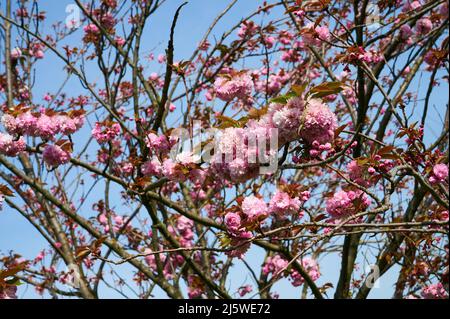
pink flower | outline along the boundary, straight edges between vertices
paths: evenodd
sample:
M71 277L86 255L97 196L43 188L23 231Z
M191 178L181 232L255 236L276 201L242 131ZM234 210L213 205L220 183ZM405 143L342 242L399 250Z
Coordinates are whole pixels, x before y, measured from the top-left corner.
M252 80L250 76L244 73L244 74L229 75L223 76L219 76L214 83L214 86L217 97L222 100L227 102L232 100L235 98L244 99L249 97L251 93L253 88L253 84Z
M312 280L315 281L320 278L320 272L316 261L313 259L309 257L305 257L301 260L301 264L304 269ZM293 286L296 287L301 285L304 283L304 279L297 270L292 270L290 276L292 283Z
M287 266L288 262L288 261L279 255L275 255L275 256L267 258L264 265L262 269L262 273L265 275L269 275L269 274L273 273L273 276L277 275Z
M253 289L251 285L247 285L240 287L238 290L239 296L242 297L251 292L252 292Z
M151 134L148 134L145 141L148 148L153 151L157 153L165 153L169 151L171 146L166 136L164 135L157 136L157 135L153 133L149 133Z
M163 161L162 168L162 172L164 176L173 181L177 182L186 180L186 176L183 173L171 159L167 159Z
M372 49L367 51L364 50L358 57L361 61L363 61L367 63L377 63L383 60L382 54L381 54L376 51Z
M47 145L44 149L42 155L43 155L43 159L48 166L55 167L64 164L70 161L70 157L71 159L70 153L62 149L60 146L56 145Z
M315 28L313 23L309 23L305 28L306 29L304 33L303 34L303 40L306 44L315 46L319 46L321 45L323 41L328 41L330 37L330 33L328 27L326 26L316 26Z
M164 63L166 60L166 56L162 54L159 54L157 59L159 63Z
M252 221L261 220L265 219L268 215L268 209L266 204L263 200L258 198L253 195L250 196L245 198L242 203L242 209L243 213L246 217L247 218Z
M298 212L300 208L301 202L298 197L292 198L286 193L281 191L277 191L270 200L269 205L269 212L276 214L282 217L288 215Z
M36 136L37 130L37 124L38 118L31 114L31 112L25 112L27 113L22 113L15 118L13 116L6 114L3 115L2 120L6 130L11 134L16 134L25 135Z
M130 176L133 172L134 168L133 164L129 162L124 162L123 164L122 162L120 169L123 175L124 174L126 176Z
M155 158L150 161L145 162L142 166L141 169L142 174L147 175L157 175L157 176L161 175L162 171L162 166L160 162L157 158Z
M56 115L53 117L59 132L65 135L69 135L75 133L78 129L76 121L69 117L65 115Z
M357 213L365 209L369 206L371 202L367 195L360 190L354 191L345 191L341 190L334 194L334 196L327 201L326 208L327 212L334 218L338 219L344 217Z
M411 2L407 1L404 5L402 9L403 12L405 12L418 9L421 5L419 1L413 1Z
M448 299L449 296L442 283L438 282L440 283L430 285L423 288L421 294L424 299Z
M405 40L409 38L413 35L413 32L411 28L408 24L405 24L400 27L400 35L403 40Z
M19 139L15 140L12 136L8 134L0 133L0 153L5 155L8 156L14 157L25 150L26 149L26 145L25 141L22 136Z
M194 227L194 222L190 219L184 216L180 216L177 220L176 224L176 228L182 233L183 233L189 230L192 230L193 225Z
M418 20L416 24L416 30L418 34L423 35L427 34L428 33L432 30L433 26L433 25L430 19L426 18L422 18Z
M51 140L53 140L55 136L58 132L58 122L52 117L48 116L44 114L41 114L37 121L35 130L34 135L39 136L44 139Z
M119 124L117 123L110 123L107 125L101 124L103 123L96 122L92 132L93 137L96 139L99 144L102 144L110 141L120 134L121 128Z
M228 231L232 233L238 233L241 226L241 219L239 215L240 214L230 212L225 215L224 221Z
M20 48L13 48L15 49L11 50L11 55L10 55L12 59L17 59L21 57L22 55L22 50L21 52Z
M200 297L204 292L204 289L198 280L196 276L192 275L189 275L188 278L188 297L191 299Z
M89 24L83 27L84 32L87 33L92 33L97 34L101 31L99 29L95 24L91 23L92 24Z
M439 12L443 17L447 17L448 15L448 3L446 2L447 3L443 3L439 8Z
M241 25L240 29L238 31L238 35L240 38L251 37L258 31L259 27L252 21L244 21Z
M271 117L271 121L274 127L278 128L278 132L280 139L284 142L290 141L298 138L298 129L300 125L301 116L304 109L304 101L300 98L293 98L288 101L287 105L273 104L269 105L269 113Z
M360 166L356 160L352 160L347 166L348 174L350 179L356 183L357 183L363 186L367 187L371 184L370 183L367 179L368 179L367 173L371 173L370 172L374 173L376 171L372 168L367 169L364 167Z
M337 121L336 117L329 107L316 99L312 99L307 106L305 112L304 117L304 121L301 127L300 134L303 139L307 142L311 144L316 141L320 144L324 144L330 142L334 139L334 132L337 127Z
M116 35L115 40L118 46L122 46L126 43L125 39L121 38L123 37L117 36Z
M448 177L449 171L448 166L445 164L437 164L433 167L432 176L430 176L429 181L434 184L437 183L441 183L446 181Z
M17 121L15 117L9 114L6 113L2 115L1 121L6 130L9 134L20 134L19 129Z
M40 59L44 58L44 54L43 50L37 50L32 52L34 53L32 54L36 59Z

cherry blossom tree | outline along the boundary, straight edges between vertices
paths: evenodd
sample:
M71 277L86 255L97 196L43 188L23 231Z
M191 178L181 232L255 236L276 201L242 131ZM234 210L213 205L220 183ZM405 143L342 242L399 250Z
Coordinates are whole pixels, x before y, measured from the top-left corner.
M23 256L20 251L2 251L0 266L0 298L15 298L23 287L30 286L52 298L100 298L109 289L127 298L153 298L159 292L170 298L276 298L284 296L277 284L285 282L293 286L297 298L368 298L377 279L394 270L394 278L385 298L448 298L449 129L448 86L448 3L443 0L352 0L294 0L254 1L254 12L237 17L224 33L217 33L217 27L241 1L220 1L221 9L190 56L177 56L176 34L184 27L179 20L190 3L182 3L156 31L166 35L166 44L153 43L151 52L141 49L152 41L148 29L154 16L169 4L163 0L74 0L71 9L79 13L79 20L49 21L42 0L4 0L0 10L0 116L0 214L20 214L46 243L37 257ZM42 97L35 92L41 77L52 77L51 73L63 75L67 79ZM62 66L44 72L35 71L46 59ZM245 283L235 280L233 268L247 273ZM335 265L325 263L329 255L335 256ZM2 245L10 242L0 233ZM76 82L81 93L70 87Z

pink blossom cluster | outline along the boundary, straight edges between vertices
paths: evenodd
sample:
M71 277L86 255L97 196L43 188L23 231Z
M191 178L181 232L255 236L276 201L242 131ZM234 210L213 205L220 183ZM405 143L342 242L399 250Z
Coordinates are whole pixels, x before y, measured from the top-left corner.
M307 102L300 97L292 97L285 105L276 103L272 103L266 116L261 123L267 122L268 125L278 129L279 139L281 145L287 142L302 138L309 144L314 144L318 147L332 141L334 137L334 131L337 127L337 120L335 116L328 106L317 99L312 99Z
M113 227L113 231L116 232L120 231L124 225L126 221L123 216L117 214L113 212L110 212L111 218L111 223ZM99 224L100 223L103 227L104 233L108 233L110 230L108 219L106 212L102 212L98 217Z
M358 47L354 46L356 47L351 47L346 54L344 58L345 61L349 63L357 65L358 63L363 62L370 64L375 64L383 60L383 55L376 50L374 49L369 49L367 50L361 46Z
M100 144L106 143L112 140L120 134L121 130L120 124L112 122L108 123L104 123L96 122L94 127L92 130L92 135L97 141Z
M279 276L281 271L285 270L288 264L288 261L279 255L273 255L275 256L268 257L266 260L262 269L262 273L265 275L273 274L273 276Z
M300 217L302 217L303 213L299 211L302 203L309 199L310 194L307 191L301 192L300 197L292 197L286 193L278 190L273 196L268 205L264 200L253 195L245 197L241 204L241 210L237 212L228 212L224 218L224 224L230 236L232 246L239 246L235 253L229 253L228 255L241 258L249 246L249 242L242 245L245 241L253 237L252 232L248 230L248 227L256 224L260 224L268 217L272 214L279 218L285 218L290 215L294 214L298 212Z
M403 24L400 28L400 36L402 40L406 40L406 41L412 38L413 34L413 30L411 28L408 24Z
M182 166L167 157L167 155L171 148L175 145L177 140L172 136L168 138L165 134L159 136L153 133L149 133L145 139L146 145L149 149L151 158L144 163L141 167L141 172L145 175L152 175L161 176L163 175L173 181L184 181L186 178L182 170ZM188 163L187 155L182 159L184 164Z
M185 261L183 256L179 254L172 254L168 255L162 254L153 254L151 249L145 248L143 253L147 254L144 259L147 264L153 271L157 272L157 266L156 255L157 255L163 266L163 273L165 278L169 280L172 279L176 268L182 266ZM167 228L171 235L177 238L182 247L193 247L194 231L193 233L194 224L192 220L182 215L177 215L174 227L170 224ZM194 254L194 258L198 261L199 255L198 253ZM152 232L150 232L148 237L152 238ZM163 247L160 247L159 250L163 250Z
M415 10L421 7L420 1L415 0L413 1L409 1L409 0L405 2L402 8L402 12L406 12Z
M224 220L225 225L230 234L238 236L239 237L252 237L250 236L252 235L248 236L246 229L242 226L242 220L239 214L237 213L230 212L225 215Z
M319 279L321 274L320 273L319 268L317 262L313 259L309 257L304 257L306 258L302 258L301 263L302 266L312 280L315 281ZM291 270L290 278L293 286L297 287L303 284L305 280L297 270L293 269L294 270Z
M166 279L170 280L173 276L173 266L171 262L167 262L168 260L166 255L162 254L158 254L158 257L163 266L163 274ZM145 263L153 270L151 271L157 272L157 269L156 254L153 254L151 249L147 248L143 250L145 254L147 254L144 259Z
M98 34L100 33L100 29L93 23L92 23L83 27L83 31L87 34Z
M416 27L416 32L420 35L424 35L428 33L432 30L433 26L433 24L431 20L429 18L425 17L418 20L415 27Z
M430 183L434 184L446 182L448 178L449 170L448 165L444 164L435 164L433 168L431 175L429 178Z
M236 248L226 253L228 256L242 258L243 256L250 246L250 243L246 243L247 240L252 238L253 236L251 232L246 230L245 226L243 224L243 218L237 213L230 212L225 215L224 219L225 225L229 233L231 242L230 241L230 245L236 247Z
M191 299L197 298L201 296L204 292L204 288L200 283L197 277L193 275L189 275L188 278L188 297Z
M184 247L192 247L193 245L194 231L193 233L194 224L193 220L190 219L184 216L179 216L176 221L175 228L177 231L179 235L179 241L181 246Z
M258 120L249 120L244 128L229 127L223 130L216 140L215 152L211 160L212 171L217 173L225 179L237 182L247 180L256 176L260 171L261 163L266 163L277 155L278 149L274 149L272 142L276 139L278 146L281 146L288 142L302 138L304 142L312 146L316 155L325 150L331 149L331 142L334 138L334 132L337 127L337 118L328 106L317 99L312 99L306 102L300 97L295 97L288 100L286 105L275 103L270 105L267 113ZM266 149L262 149L259 144L264 145ZM262 141L252 143L248 141Z
M246 128L239 128L231 127L219 132L215 139L214 154L211 159L211 170L223 179L237 182L247 180L256 176L259 172L261 162L267 162L276 155L277 149L271 149L270 142L275 140L272 128L263 122L249 121Z
M353 191L353 190L348 191L342 190L335 193L332 198L328 199L326 205L326 209L328 213L332 218L336 219L340 219L362 211L370 206L371 202L370 198L364 193L360 190Z
M162 177L163 176L174 182L181 182L185 181L189 178L194 181L199 177L199 170L193 170L185 169L189 167L188 162L182 162L178 163L167 157L161 162L159 158L154 156L147 161L141 166L141 170L142 174L146 175ZM193 156L189 158L193 160Z
M347 166L348 174L349 178L354 182L365 187L367 187L371 185L371 178L376 172L375 168L370 166L364 165L359 165L357 160L352 160Z
M16 139L12 136L8 134L5 134L0 132L0 154L5 154L3 155L14 157L25 150L26 149L26 145L25 141L23 137Z
M159 136L153 133L149 133L145 139L146 145L152 153L152 154L156 154L160 155L163 154L167 154L170 150L176 143L177 140L173 137L169 137L169 138L165 135L159 135Z
M282 277L289 276L291 282L294 287L298 287L304 283L304 279L298 271L294 267L290 267L286 268L288 265L288 261L284 258L279 255L275 255L267 258L264 265L262 269L262 274L267 275L272 274L273 277L282 276ZM320 272L316 261L309 257L303 257L300 262L302 267L308 274L310 278L314 281L318 280L320 277Z
M243 297L249 293L252 292L253 289L251 285L247 285L240 287L238 290L239 296L242 297Z
M375 64L380 62L383 60L383 56L380 53L373 49L369 49L371 50L364 50L359 56L359 60L363 61L369 64Z
M299 213L299 217L303 217L303 212L299 211L301 206L305 201L309 199L310 195L309 191L305 191L300 194L301 198L297 197L292 198L288 193L278 190L272 197L269 203L268 208L269 212L276 215L281 218L285 218L287 216L297 213Z
M246 197L242 203L242 211L244 215L249 222L259 221L263 220L268 217L268 213L269 215L267 204L261 199L253 195Z
M28 51L30 56L35 58L38 59L43 59L44 57L43 45L40 43L34 43L30 45L29 51Z
M238 31L238 35L240 38L251 37L256 34L256 33L259 29L259 27L252 21L244 21L241 25L239 30Z
M282 70L276 73L269 75L267 80L266 76L268 72L267 70L263 70L260 75L253 73L258 76L259 80L255 82L255 90L258 92L266 92L272 95L278 93L289 80L291 78L289 73Z
M248 99L252 93L253 87L253 82L251 77L246 73L241 73L237 74L229 74L218 76L214 83L214 89L217 97L222 100L228 102L236 98L243 100Z
M448 293L445 289L442 283L438 282L440 283L432 284L423 288L421 292L421 296L425 299L446 299L450 298Z
M324 41L328 41L330 38L330 34L329 30L327 26L314 26L314 24L313 23L309 23L305 28L304 32L303 33L303 40L306 44L316 46L320 46Z
M305 109L305 102L302 98L296 97L288 100L286 105L274 103L270 104L268 113L269 123L274 127L278 129L278 133L281 145L289 141L299 138L299 129L301 125L301 118L303 113Z
M40 137L47 140L53 140L57 134L69 135L74 133L81 128L84 123L84 115L71 116L64 114L59 114L57 113L49 115L42 113L33 113L28 111L15 116L6 113L3 115L1 120L7 132L14 135L26 135L36 137Z
M191 151L185 151L178 153L175 159L170 158L168 154L172 147L176 145L178 138L173 136L168 137L164 135L159 136L153 133L149 133L145 140L146 144L149 149L151 157L141 166L141 172L146 175L164 176L173 181L179 182L184 181L189 178L195 183L202 183L205 177L203 171L195 169L194 170L188 169L192 163L196 163L198 159Z
M17 59L21 57L22 56L22 52L21 49L16 47L17 48L15 48L11 50L11 54L10 55L11 59Z
M337 120L334 114L326 104L323 104L319 99L313 99L308 102L308 105L302 116L304 120L303 121L300 132L300 136L307 142L311 144L315 141L322 145L332 141L334 138L334 132L337 127Z
M42 153L44 162L49 166L52 167L56 167L62 164L68 163L69 162L71 157L70 153L58 145L46 145Z

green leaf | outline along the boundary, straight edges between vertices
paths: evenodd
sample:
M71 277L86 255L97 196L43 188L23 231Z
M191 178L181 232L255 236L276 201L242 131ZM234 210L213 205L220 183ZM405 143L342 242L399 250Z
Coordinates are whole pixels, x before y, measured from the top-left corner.
M269 103L283 104L283 105L287 103L287 98L283 96L278 96L280 97L276 97L269 100Z

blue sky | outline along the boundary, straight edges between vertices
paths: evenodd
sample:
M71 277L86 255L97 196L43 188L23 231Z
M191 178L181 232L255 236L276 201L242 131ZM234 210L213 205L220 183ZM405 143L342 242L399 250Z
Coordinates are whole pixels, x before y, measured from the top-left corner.
M228 5L229 1L220 0L192 0L182 9L175 34L175 61L188 59L214 18ZM11 249L27 258L34 258L42 249L47 247L33 227L29 225L25 219L17 213L4 205L4 209L0 213L0 252L5 253ZM142 55L145 56L152 52L156 55L164 52L168 38L169 30L173 15L176 9L183 1L175 0L169 0L162 7L150 20L150 24L143 37ZM60 84L65 80L66 74L62 69L63 65L54 57L41 60L37 66L37 81L34 91L36 101L41 103L40 99L46 92L55 93L58 89ZM231 26L239 22L241 18L252 12L261 1L255 1L241 0L217 25L212 35L219 36ZM40 10L47 12L46 29L55 21L64 21L67 14L66 7L73 1L59 0L40 0ZM340 260L337 252L320 260L322 276L318 282L319 286L329 281L336 284L340 267ZM392 293L392 284L396 277L396 266L380 279L380 288L372 290L370 298L390 297ZM236 288L245 283L251 283L250 275L241 264L232 270L230 285ZM301 294L301 289L292 287L287 281L283 280L275 285L274 289L283 297L297 298ZM259 270L262 260L262 255L259 249L255 248L248 253L246 259L253 268ZM79 92L83 92L78 81L73 78L67 82L65 89L74 96ZM432 103L440 107L442 95L448 98L447 87L441 87L432 95ZM19 289L19 297L39 298L32 287L28 288L22 285ZM79 42L83 33L79 29L64 42L72 45ZM108 289L103 289L100 296L114 298L121 297L116 293ZM87 70L91 81L100 80L94 69L91 65ZM149 63L149 72L160 72L162 66L156 63ZM412 86L420 87L421 83L427 81L429 74L425 74L423 79L415 81ZM438 124L439 120L438 114L443 113L438 110L432 116ZM438 134L434 127L430 126L426 128L432 134ZM130 266L121 266L123 273L130 272ZM103 184L99 183L95 190L102 190ZM156 297L164 297L164 293L156 292ZM85 204L84 209L91 210L90 204ZM332 296L332 288L329 295ZM121 206L118 201L116 205Z

